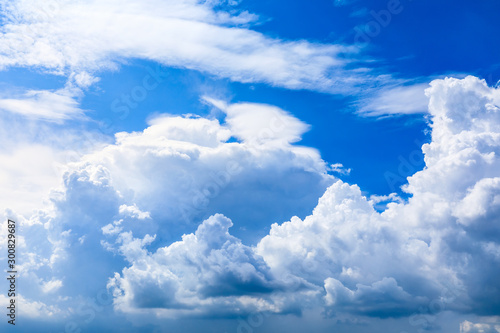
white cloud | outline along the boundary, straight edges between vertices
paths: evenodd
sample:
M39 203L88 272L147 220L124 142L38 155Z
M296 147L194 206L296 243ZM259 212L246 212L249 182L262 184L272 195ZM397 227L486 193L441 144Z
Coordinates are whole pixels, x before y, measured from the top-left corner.
M205 97L204 100L219 108L226 113L225 121L230 129L233 136L251 145L280 145L293 143L301 140L301 136L309 130L310 126L299 120L287 112L275 106L262 104L250 103L240 103L228 105L224 102Z
M0 110L18 114L31 118L59 122L63 120L78 117L83 118L83 110L79 109L79 104L74 98L74 94L65 89L55 91L41 90L30 90L21 95L7 98L0 98Z
M0 186L4 190L0 192L0 211L9 208L27 217L35 210L42 206L49 193L50 189L61 185L64 172L68 170L68 164L80 160L82 156L102 146L108 140L103 133L83 131L79 129L62 129L55 122L40 122L33 119L8 114L0 118L0 140L3 144L0 148L0 158L3 163L0 164Z
M420 113L427 113L429 100L425 93L425 89L429 86L427 82L422 84L418 84L383 88L375 93L373 97L368 97L361 101L361 109L357 112L362 116L377 117L391 115L398 115Z
M467 321L463 321L460 325L460 333L499 333L500 331L500 325L497 325L485 323L473 323L469 321L465 320Z
M61 280L57 280L53 279L52 280L45 282L42 287L43 292L48 293L57 291L58 289L62 287L63 284Z
M356 47L340 45L326 45L302 41L286 41L267 37L261 33L242 27L256 20L256 16L247 12L215 10L213 6L220 5L220 1L215 2L147 0L138 5L133 1L54 1L45 7L32 0L17 0L4 6L4 15L8 21L2 27L0 38L0 66L31 66L42 67L56 73L67 73L92 72L113 68L124 59L138 58L156 61L171 66L193 69L241 82L262 82L292 89L310 89L335 93L346 92L356 86L365 85L364 75L346 69L347 60L342 54L348 53L354 55L357 51ZM82 84L87 85L91 81L81 78ZM371 80L378 81L382 79L375 76Z
M252 141L250 133L242 142L226 142L233 134L258 132L257 126L265 127L267 122L249 123L249 131L240 123L235 131L232 124L196 117L161 116L151 120L150 126L141 132L116 134L116 142L89 153L78 162L67 165L63 186L51 193L51 206L34 214L28 222L18 216L23 225L26 248L22 252L22 262L40 262L24 266L23 271L33 282L29 289L30 296L40 300L58 302L51 291L57 289L57 294L69 299L64 306L69 306L87 292L100 289L115 272L122 272L124 278L130 279L130 300L122 299L133 312L135 306L150 304L146 300L135 302L143 292L141 279L151 275L139 262L144 259L152 270L157 257L150 259L151 253L160 253L158 249L175 240L213 211L220 211L237 217L241 227L260 229L270 224L276 213L291 217L295 212L310 210L318 196L334 178L326 174L326 165L315 149L291 145L288 141L296 141L307 126L284 111L264 105L245 104L245 113L255 108L263 119L273 120L272 115L278 115L296 127L275 132L273 139L280 145L268 145L264 142ZM228 246L214 242L210 222L222 223L221 231L224 238L231 223L227 218L218 215L204 224L196 235L208 251L214 246L214 256L207 262L193 265L179 261L179 266L173 273L183 285L183 268L196 270L218 264L222 272L208 270L200 279L200 288L205 284L205 289L194 290L206 295L190 295L194 292L186 286L186 293L171 301L174 307L194 306L197 300L205 304L204 311L212 311L217 308L217 297L209 295L211 288L222 288L227 281L228 302L237 302L244 309L280 309L285 312L287 307L270 300L249 299L245 292L268 293L277 286L269 274L265 264L254 254L252 249L233 236L227 236ZM159 284L157 297L164 297L159 293L171 283L160 262L157 274L152 276L167 284ZM227 273L223 268L240 255L240 263ZM126 280L119 284L120 289L128 290ZM221 316L230 308L219 307ZM181 253L189 254L189 247L185 245ZM203 255L201 250L192 252L193 256ZM124 269L127 259L130 264L129 270Z
M347 308L350 312L382 317L389 316L395 317L401 314L408 315L408 304L412 310L415 306L411 304L414 300L411 295L406 292L399 286L394 278L385 278L375 282L369 286L358 284L355 291L345 287L340 281L333 278L327 278L325 281L325 289L326 293L325 300L326 305L335 308ZM370 299L374 301L369 303L365 299Z
M109 284L115 296L115 304L118 309L125 312L132 312L143 309L163 309L162 315L171 316L175 313L188 311L200 314L211 312L222 312L220 308L233 313L246 313L250 311L266 310L276 312L281 311L274 304L263 300L275 290L279 290L280 284L274 280L265 262L253 252L252 248L244 245L239 240L228 233L228 228L232 226L232 221L221 215L214 215L202 223L195 233L183 236L182 241L176 242L167 247L160 248L149 257L137 242L127 235L119 248L133 265L124 269L122 275L116 274Z
M19 317L22 316L31 319L36 318L44 321L56 319L62 312L60 309L54 306L51 306L38 301L33 301L22 296L21 294L16 297L17 307L18 305L17 312L16 324L19 324ZM6 297L4 294L0 294L0 300L2 304L9 304L10 298Z
M41 269L34 266L25 271L40 276L41 281L61 280L60 293L75 297L83 292L80 285L84 278L86 287L95 290L110 278L109 287L114 290L115 308L127 314L168 316L241 315L254 311L274 313L299 313L305 310L325 308L328 316L402 317L429 308L481 315L495 313L500 305L498 299L490 296L500 293L498 202L500 167L500 110L498 106L498 91L476 78L435 80L427 91L430 101L432 142L423 146L426 167L409 178L405 189L411 196L405 203L394 196L366 198L358 186L336 181L326 174L326 164L314 149L291 145L306 126L283 111L267 106L239 104L229 111L227 124L202 118L164 116L154 119L143 132L117 134L115 143L85 157L66 174L64 188L53 194L54 209L34 215L30 228L47 242L39 245L52 260ZM322 191L327 184L331 184L321 197L313 211L304 218L292 217L288 222L272 224L270 232L252 247L244 244L237 226L253 227L263 219L248 215L256 210L268 217L276 211L292 212L309 199L308 193ZM271 145L252 139L267 122L244 121L247 107L284 116L293 125L290 130L273 137L280 145ZM374 205L381 200L392 200L382 213L375 210ZM198 212L190 216L182 224L182 212ZM140 212L149 212L150 217L139 221ZM471 332L484 328L463 324ZM240 137L242 142L228 142L231 136ZM34 285L32 292L35 296L41 287ZM267 220L259 228L267 227L271 221ZM37 252L29 247L26 254Z
M149 212L143 212L138 208L136 204L132 205L133 206L128 206L124 204L119 207L119 213L121 214L128 215L133 218L136 218L140 220L151 218Z
M54 152L49 147L34 145L30 146L18 147L17 151L12 154L5 153L0 155L0 159L5 162L0 164L0 183L4 190L0 192L0 198L2 208L9 208L21 213L28 215L43 204L43 200L50 188L58 185L60 181L60 176L53 167Z
M455 209L455 213L454 215L458 217L458 222L467 226L469 226L474 223L478 223L482 222L490 225L496 222L495 216L500 216L500 177L496 177L494 178L484 178L479 181L470 189L468 194L464 197L459 205Z
M343 175L347 175L350 174L351 170L351 168L345 168L342 163L336 163L330 165L329 170L332 172Z
M295 218L281 225L274 224L268 236L264 237L257 247L257 251L270 266L273 272L278 272L281 276L291 274L319 286L324 286L327 293L325 305L334 307L335 311L382 317L408 315L438 296L443 287L432 280L435 275L446 276L446 280L453 280L454 276L436 264L431 277L426 266L433 257L437 249L416 238L410 238L410 232L376 212L370 202L362 196L359 188L339 181L330 187L320 200L312 215L303 220ZM379 287L385 292L377 291Z
M315 149L291 145L289 141L296 141L308 126L275 107L255 104L238 104L228 107L249 114L255 111L259 116L259 122L245 122L238 118L228 118L226 124L220 124L217 120L168 116L161 116L152 120L149 127L142 132L116 134L116 143L105 148L100 152L86 156L83 162L102 166L112 174L111 184L124 197L126 202L133 203L150 213L152 218L162 218L165 224L173 224L180 228L198 219L207 218L204 214L225 213L243 225L256 219L255 228L264 227L264 222L291 210L305 213L305 207L312 208L316 199L312 193L320 194L331 181L332 177L327 175L326 166ZM233 203L247 201L251 187L256 192L250 199L255 208L254 212L235 211ZM284 197L276 203L269 200L290 191L294 192L294 196ZM227 142L231 136L241 137L242 142ZM280 184L269 188L266 183ZM276 144L268 144L270 140Z

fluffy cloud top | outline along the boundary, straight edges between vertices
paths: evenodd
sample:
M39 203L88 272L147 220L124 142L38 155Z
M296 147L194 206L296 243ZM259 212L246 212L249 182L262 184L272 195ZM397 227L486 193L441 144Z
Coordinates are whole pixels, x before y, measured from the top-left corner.
M301 299L305 309L312 304L325 306L331 315L344 314L384 317L409 316L420 308L438 304L440 309L463 311L479 314L495 314L499 304L485 290L497 293L500 287L493 277L498 275L498 182L499 161L496 152L500 146L498 130L498 109L495 105L497 92L476 78L470 77L462 80L450 79L435 81L427 92L430 98L430 111L433 116L433 142L423 147L426 157L426 168L410 178L406 190L413 195L408 202L390 203L385 211L380 213L375 210L372 202L365 198L358 187L338 181L328 188L311 215L302 220L296 216L286 223L273 225L269 234L260 241L254 250L263 260L275 279L284 283L286 293L276 289L269 295L246 295L255 301L264 300L279 310L277 295ZM455 107L469 105L458 113ZM196 281L202 286L207 282L200 279Z
M117 290L122 290L123 297L117 297L117 308L133 312L135 308L170 308L189 313L195 310L197 302L205 303L197 312L203 314L217 310L222 316L236 301L242 307L239 313L259 309L275 309L274 303L249 300L247 293L271 295L273 290L283 290L282 283L274 279L263 259L227 231L232 224L228 218L218 214L203 223L194 234L169 247L164 247L189 231L202 219L218 211L237 217L241 236L249 229L261 230L275 220L312 209L315 199L334 179L326 173L326 165L315 149L292 145L308 126L282 110L263 105L243 104L248 113L254 107L266 121L256 124L249 123L247 130L242 122L222 123L204 118L163 116L151 120L149 127L141 132L116 134L116 143L86 155L79 162L70 164L64 178L64 186L51 194L52 207L39 212L28 220L13 214L25 227L22 250L25 278L35 282L23 291L31 298L71 309L80 298L104 287L113 275ZM272 133L277 145L267 145L265 141L253 141L246 137L239 142L228 141L230 137L256 130L256 126ZM148 300L151 294L142 289L150 283L140 280L149 276L155 264L157 272L152 276L159 281L155 301ZM175 286L185 288L176 296L168 294ZM291 129L284 126L271 127L275 120L282 124L295 124ZM186 277L195 272L201 272L188 281ZM193 258L183 262L181 258L189 255ZM178 262L178 268L170 267L173 262ZM61 316L72 314L63 310ZM209 256L206 262L200 259L204 256ZM177 259L169 262L174 253ZM226 267L235 260L233 267Z
M500 283L496 277L500 274L500 158L500 110L498 106L498 91L476 78L435 80L427 91L430 101L432 142L423 146L426 167L409 178L405 189L411 196L409 200L389 203L382 213L374 209L375 201L367 199L357 185L350 185L326 175L327 166L314 149L291 145L308 126L273 107L246 104L226 106L227 124L202 118L158 117L142 132L116 134L116 143L85 157L66 174L64 188L53 194L53 210L41 211L26 224L25 256L41 257L23 270L37 282L30 290L29 298L58 303L50 291L54 288L68 296L67 305L106 283L113 293L115 310L129 315L146 314L162 317L197 316L233 316L258 311L277 314L298 313L308 309L323 309L328 316L402 317L430 307L436 312L447 310L480 315L498 315L499 303ZM292 212L319 190L324 193L310 214L304 218L292 217L288 222L272 224L270 231L251 245L245 245L239 227L239 219L246 219L245 227L262 222L247 209L264 208L266 217L274 210ZM290 126L270 137L280 143L275 145L252 139L276 115L282 116ZM249 107L265 115L261 120L247 121ZM92 264L92 277L86 277L88 257L100 258ZM463 323L463 333L486 329ZM44 239L41 252L33 248L34 238ZM87 278L85 288L78 284L83 278ZM235 143L228 139L233 136L241 140Z
M193 223L216 213L223 213L239 223L257 229L262 228L292 210L302 215L313 207L317 197L331 182L332 177L327 175L326 166L316 150L289 144L298 139L308 126L280 109L258 104L236 104L228 107L249 113L255 110L261 117L258 124L230 118L222 125L217 120L164 116L151 120L150 126L142 132L116 134L116 144L110 145L99 152L85 157L83 163L102 166L110 173L110 182L128 204L137 204L140 210L150 212L156 226L164 231L166 236L189 231ZM247 202L253 209L234 210L234 202ZM269 145L269 140L260 140L257 132L265 134L261 138L271 138L276 144ZM241 142L229 142L231 136L241 138ZM276 184L270 187L265 184Z

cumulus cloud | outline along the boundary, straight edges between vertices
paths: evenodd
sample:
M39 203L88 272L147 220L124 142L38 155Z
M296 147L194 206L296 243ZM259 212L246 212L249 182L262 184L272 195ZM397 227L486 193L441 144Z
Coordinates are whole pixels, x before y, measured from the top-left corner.
M413 196L406 202L391 202L382 213L376 212L373 207L377 200L369 201L362 196L359 188L338 181L326 191L312 214L303 220L296 218L280 225L273 225L270 234L262 239L256 249L275 272L294 274L318 285L324 284L326 293L325 300L335 311L380 316L408 315L420 306L425 307L434 300L442 300L441 308L456 309L482 314L495 314L498 307L497 300L489 299L485 289L497 294L500 286L492 277L498 274L498 182L499 116L497 90L486 86L485 82L473 77L462 79L435 80L427 91L430 98L429 110L432 115L432 142L423 146L426 168L409 178L405 190ZM390 287L385 294L374 297L376 285ZM375 302L384 302L384 306L374 307Z
M326 291L325 304L340 312L344 311L371 316L383 317L409 315L419 307L429 302L441 292L439 284L428 276L428 270L423 264L426 257L431 258L435 250L421 240L412 238L374 210L372 203L362 196L359 188L338 181L328 189L319 202L313 213L304 220L295 218L281 225L273 225L270 234L262 239L257 247L257 251L275 271L283 275L290 273L318 286L324 286ZM436 265L436 274L443 274L448 281L454 279L448 272Z
M238 142L228 141L232 136L257 130L256 125L266 129L266 122L248 124L248 130L241 124L227 123L196 117L161 116L151 120L150 126L141 132L116 134L116 142L90 153L77 162L69 164L61 187L53 191L50 197L52 205L27 219L7 213L23 225L22 259L25 278L33 281L27 291L34 298L70 307L82 297L102 288L116 272L123 275L115 278L117 290L123 290L124 297L116 302L126 309L171 307L175 309L194 309L197 302L205 302L207 311L219 308L221 316L232 307L227 302L237 302L246 310L286 308L268 300L248 299L247 293L270 295L283 284L274 280L263 260L237 238L228 234L227 230L232 224L228 218L218 215L206 220L195 233L184 237L183 242L165 247L215 211L220 211L238 217L240 234L245 235L246 228L262 229L274 216L291 215L312 209L315 199L333 180L316 150L293 145L308 126L277 107L245 105L246 113L253 107L267 120L283 117L285 122L296 125L291 128L280 126L273 128L273 137L280 145L271 145L245 137ZM142 289L148 276L165 282L158 285L156 302L147 299L152 295ZM165 251L178 256L179 267L169 267L173 264L161 254ZM191 255L193 259L210 254L207 261L182 262L181 257ZM184 286L185 292L175 297L167 293L175 286ZM188 270L204 273L186 282ZM59 301L55 295L64 295L65 301ZM238 263L229 268L228 264L237 259ZM157 265L157 273L152 274L153 265ZM229 301L217 301L221 297L227 297ZM142 260L148 263L146 267L138 263ZM233 209L239 205L242 211Z
M494 276L498 276L498 173L500 169L497 151L499 146L497 91L486 86L485 82L471 76L462 80L450 79L434 81L427 91L430 101L429 111L432 116L432 142L423 146L426 168L408 179L405 190L413 196L406 202L393 196L366 198L358 186L337 181L326 190L311 214L303 219L296 217L282 224L273 224L268 235L261 239L254 251L263 261L275 280L285 284L280 289L274 290L265 299L275 305L279 304L271 296L276 295L299 298L302 302L301 311L310 306L323 306L329 315L360 315L379 318L409 316L424 308L432 307L434 311L451 310L482 314L495 314L499 304L485 290L497 293L500 286ZM373 206L382 200L391 201L381 213ZM196 282L202 286L206 283L200 278ZM232 123L238 125L247 122Z
M175 242L169 246L160 248L151 256L144 251L138 256L136 242L130 239L124 240L120 249L131 262L132 266L124 269L122 275L117 273L108 285L113 289L116 307L123 311L132 311L145 308L164 309L166 315L171 311L178 309L182 311L189 310L195 313L202 314L208 311L215 313L226 311L225 315L255 311L277 311L272 304L262 298L280 289L280 285L273 277L267 265L251 248L242 244L240 240L230 235L228 229L233 225L229 219L221 215L214 215L202 223L193 234L184 235L181 241ZM128 252L134 253L130 259Z
M355 291L346 288L340 281L333 278L327 278L325 281L325 292L326 290L325 302L326 306L346 310L352 313L365 315L382 317L389 316L393 317L408 314L408 306L413 301L411 296L398 285L394 278L385 278L376 282L369 286L358 284ZM367 298L373 302L366 302Z
M463 271L458 271L454 262L442 268L443 252L454 252L453 245L442 241L448 233L439 233L439 227L429 230L426 222L435 218L439 210L421 211L419 217L423 217L427 233L422 230L422 225L416 225L411 221L402 220L406 210L421 209L415 198L409 203L392 203L382 215L373 209L373 203L362 196L359 188L338 181L328 189L311 216L303 221L296 217L282 225L273 225L270 234L259 243L254 252L264 260L266 270L273 274L273 278L285 284L263 297L270 307L267 311L281 311L272 295L293 295L301 299L302 304L317 304L322 299L325 307L330 307L336 311L381 317L409 315L420 307L437 303L441 309L474 309L468 295ZM130 306L134 304L132 297L136 291L127 288L129 282L138 283L137 278L147 274L128 274L128 270L124 270L123 276L117 275L111 284L117 291L121 311L135 311ZM162 301L166 310L179 307L171 294L167 300ZM202 275L197 277L194 284L202 288L208 283ZM196 233L187 236L183 241L202 238L200 228ZM493 242L489 242L483 247L491 252L495 252ZM205 294L198 289L198 304L205 304L202 300ZM240 243L227 233L227 226L222 228L224 236ZM217 252L220 245L216 242L207 248ZM223 287L213 289L222 292L232 286L230 282ZM160 271L165 272L177 264L172 263ZM159 250L156 254L149 256L149 260L158 259ZM325 291L324 298L319 297L322 285ZM145 307L135 303L136 310ZM470 267L471 271L477 272L477 267ZM246 259L245 264L250 264L253 260ZM247 291L247 297L251 297L253 292ZM216 218L228 221L220 215ZM180 290L183 288L174 288L169 290ZM192 258L189 263L196 262Z
M229 119L223 125L216 120L192 117L161 116L150 121L150 126L142 132L116 134L116 143L84 158L84 163L103 166L112 175L110 182L126 201L150 213L151 218L163 221L159 226L166 235L187 232L186 226L216 213L223 213L238 223L259 229L280 218L292 209L299 214L304 214L313 207L317 197L331 182L332 176L327 175L326 165L315 149L292 145L308 126L278 108L255 104L228 106L232 109L240 107L240 114L257 112L262 120L255 123ZM234 202L245 202L255 208L250 211L245 208L234 210ZM241 142L229 142L231 137L238 137ZM283 199L273 201L279 195ZM281 185L265 186L272 183ZM268 144L270 140L276 144Z
M27 299L21 295L18 295L16 301L17 299L18 305L22 303L22 306L18 308L18 314L26 318L31 319L40 319L45 321L50 320L54 320L62 313L61 309L54 306L50 306L38 301L34 301ZM9 304L10 300L9 298L2 294L0 296L0 301L4 304Z
M435 80L427 91L431 118L432 142L422 146L426 167L410 177L404 189L411 197L405 201L393 196L366 198L359 187L334 179L325 172L328 168L314 149L292 145L307 127L282 110L267 106L245 104L230 106L217 102L227 113L227 123L202 118L162 116L152 120L144 131L117 134L115 143L85 157L66 174L63 189L53 193L54 210L42 211L30 219L28 229L36 230L36 237L27 232L26 237L42 238L45 261L26 270L39 277L29 296L53 297L50 292L43 293L43 286L53 286L73 299L106 283L113 293L115 309L126 314L149 314L169 317L215 315L241 315L255 311L285 314L323 308L327 316L403 317L418 313L423 308L436 313L446 310L485 316L498 315L499 299L490 296L500 294L500 246L498 234L500 147L500 115L498 91L477 78ZM299 203L307 209L310 192L323 192L312 213L266 222L259 227L275 222L262 238L248 245L238 225L241 219L247 228L262 221L248 214L259 208L267 218L275 209L293 213ZM252 139L274 115L283 116L292 126L270 137L277 145ZM266 122L245 121L249 107L265 115ZM463 323L462 332L473 332L492 328ZM381 201L390 201L382 211L377 211L374 206ZM90 271L94 272L83 287L79 282ZM25 254L35 256L36 250L27 248ZM99 259L89 267L88 257Z
M138 208L136 204L132 205L133 206L128 206L124 204L119 207L119 213L122 214L126 214L130 216L138 219L141 220L145 219L150 218L150 213L148 212L143 212Z
M429 101L427 96L425 94L425 89L429 87L428 83L419 83L421 84L405 85L401 85L394 87L387 87L375 92L373 96L365 98L360 104L359 114L363 116L374 117L421 113L427 113Z

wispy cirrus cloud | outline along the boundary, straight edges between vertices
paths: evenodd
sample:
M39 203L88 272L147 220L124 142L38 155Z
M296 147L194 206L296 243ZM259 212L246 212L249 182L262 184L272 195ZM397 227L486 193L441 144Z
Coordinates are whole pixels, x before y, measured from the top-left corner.
M73 118L83 118L84 111L80 108L79 103L72 92L67 89L61 89L56 91L44 90L29 90L21 94L15 94L4 98L0 98L0 111L8 112L34 119L40 119L49 121L58 122Z
M358 48L350 45L313 43L304 40L290 41L271 38L259 32L253 31L249 27L258 17L245 11L224 11L213 7L222 3L191 1L167 1L149 0L138 6L131 0L118 2L114 0L82 2L78 1L55 1L51 9L42 10L35 0L19 0L3 6L5 22L0 35L0 67L17 66L40 67L59 74L82 71L97 72L106 69L112 69L124 61L137 58L151 60L171 66L193 69L216 76L242 82L259 82L290 89L307 89L333 93L346 93L366 85L367 80L381 82L387 78L346 68L355 61Z
M167 66L191 69L217 77L245 83L260 83L288 89L302 89L354 97L357 101L354 108L360 116L379 116L425 112L427 100L423 94L423 84L415 84L386 73L363 61L366 50L354 44L329 44L299 40L286 40L268 36L264 33L252 30L252 25L260 21L258 15L239 10L236 3L229 4L224 1L200 2L189 0L179 2L169 1L149 0L138 6L131 0L120 2L113 0L83 2L54 0L43 6L32 0L18 0L3 5L4 24L0 30L0 68L21 67L40 68L48 72L66 76L77 85L84 88L92 84L102 72L117 69L122 64L135 59L151 60ZM337 5L346 5L344 1Z

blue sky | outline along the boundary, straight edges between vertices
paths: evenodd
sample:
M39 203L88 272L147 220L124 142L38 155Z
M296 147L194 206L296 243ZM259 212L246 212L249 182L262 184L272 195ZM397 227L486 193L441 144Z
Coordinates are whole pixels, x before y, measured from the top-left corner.
M500 265L500 89L500 48L498 44L500 3L495 1L335 0L314 2L209 0L81 1L52 0L43 4L30 0L0 1L0 172L2 216L19 221L19 331L51 331L210 332L338 331L343 332L500 332L500 285L497 280ZM6 225L2 225L0 249L6 254Z

